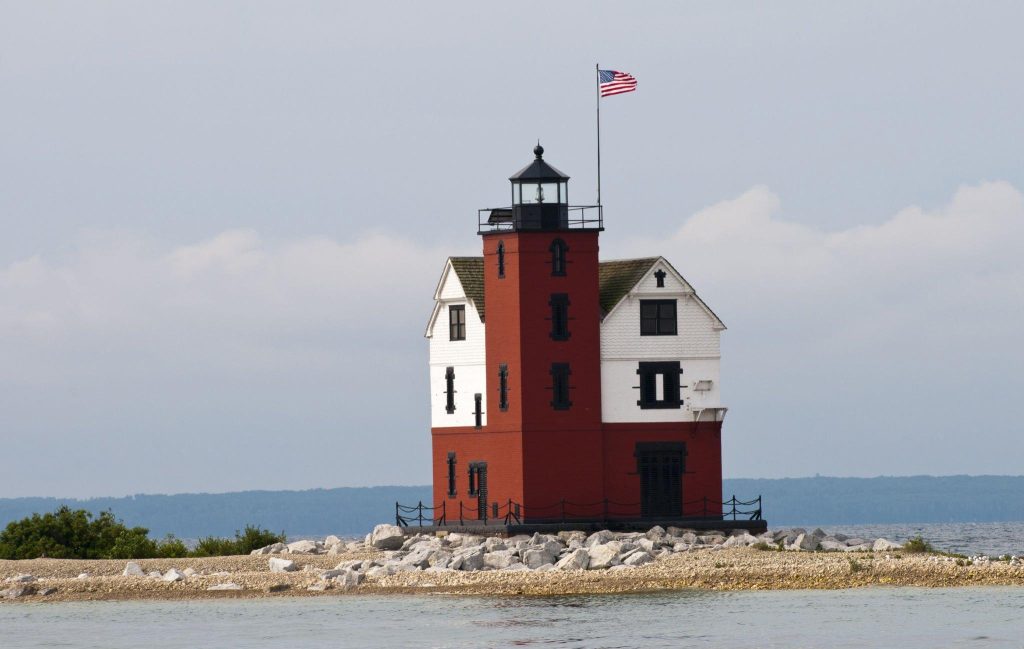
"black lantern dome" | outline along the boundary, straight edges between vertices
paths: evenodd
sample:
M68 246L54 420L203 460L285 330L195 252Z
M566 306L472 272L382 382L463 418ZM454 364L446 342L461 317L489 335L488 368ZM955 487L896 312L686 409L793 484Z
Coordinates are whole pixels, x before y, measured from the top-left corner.
M512 214L514 228L526 230L555 230L568 228L568 196L567 185L569 177L543 160L544 148L538 143L534 150L536 158L528 165L509 178L512 186Z

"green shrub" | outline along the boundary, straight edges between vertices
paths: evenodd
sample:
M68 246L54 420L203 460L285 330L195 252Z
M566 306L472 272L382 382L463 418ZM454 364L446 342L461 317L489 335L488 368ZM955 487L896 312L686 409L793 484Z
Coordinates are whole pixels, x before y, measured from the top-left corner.
M72 510L65 505L52 513L38 514L10 523L0 534L0 559L31 559L43 557L73 559L127 559L200 557L249 554L252 550L285 540L284 532L278 534L250 525L246 526L243 532L236 532L234 539L207 537L202 539L191 553L182 541L170 535L159 541L148 538L148 529L143 527L128 528L109 511L101 512L97 517L85 510Z
M903 546L903 550L909 553L919 553L934 552L933 546L921 537L917 536L908 540Z
M849 565L851 573L859 572L863 570L863 565L857 560L852 558L848 558Z
M211 556L246 555L251 553L251 551L274 543L283 542L286 538L283 532L278 534L250 525L242 532L236 532L234 540L215 537L206 537L201 539L191 554L198 557Z

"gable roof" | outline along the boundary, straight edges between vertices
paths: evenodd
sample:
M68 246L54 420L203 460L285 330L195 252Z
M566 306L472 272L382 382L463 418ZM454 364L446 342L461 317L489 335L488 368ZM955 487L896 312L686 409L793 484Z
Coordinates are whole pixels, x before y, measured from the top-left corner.
M481 321L485 321L484 278L484 257L450 257L449 260L468 298L472 301L478 312Z
M607 314L629 293L659 259L655 257L599 262L599 286L600 304L603 312Z
M657 257L604 261L599 263L599 301L604 314L610 313L622 300L644 277L661 258ZM481 321L485 321L484 265L484 257L450 257L449 261L458 278L468 299L472 301L479 315ZM698 301L720 325L720 321L698 296ZM666 265L671 266L666 260Z

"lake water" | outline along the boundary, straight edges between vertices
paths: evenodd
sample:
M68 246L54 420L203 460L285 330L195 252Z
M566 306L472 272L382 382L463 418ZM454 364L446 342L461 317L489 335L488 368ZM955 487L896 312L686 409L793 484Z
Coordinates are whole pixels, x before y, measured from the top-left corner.
M985 554L994 557L1006 554L1024 556L1024 522L1000 522L996 523L952 523L904 524L822 525L822 529L831 533L841 532L847 535L873 539L881 537L901 543L912 537L920 536L941 550L971 555ZM809 531L814 528L804 526Z
M902 649L1024 647L1024 588L910 589L881 587L842 591L791 591L724 593L693 591L637 595L507 598L474 598L443 596L329 596L317 598L175 602L102 602L0 605L0 645L6 649L61 647L108 649L221 647L270 648L396 648L531 647L640 648L681 647L830 647L898 647Z

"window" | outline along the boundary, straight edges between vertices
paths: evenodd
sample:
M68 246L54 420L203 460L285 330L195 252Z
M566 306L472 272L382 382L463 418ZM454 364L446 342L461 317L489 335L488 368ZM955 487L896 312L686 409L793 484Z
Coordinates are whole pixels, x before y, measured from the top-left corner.
M641 409L679 409L682 405L680 394L680 376L682 372L679 361L673 362L640 362L638 367L640 398L637 403Z
M499 364L499 407L501 411L507 411L509 406L508 399L508 369L507 364Z
M451 305L449 308L449 315L450 341L458 341L466 339L466 330L465 305Z
M656 280L656 286L659 288L664 288L665 286L664 282L666 275L665 270L660 269L653 274Z
M447 367L445 375L446 383L446 412L452 415L455 411L455 396L454 383L455 375L453 367Z
M555 239L549 248L551 255L552 276L566 276L566 255L568 248L564 241L560 239Z
M476 393L474 396L474 406L475 428L480 429L482 426L482 394Z
M486 482L486 474L487 466L486 462L470 462L468 470L468 495L475 496L486 495L485 491L487 487Z
M571 407L572 403L569 398L570 384L569 386L570 367L568 363L553 363L551 367L550 373L552 377L552 396L551 405L556 410L567 410Z
M456 482L456 452L448 452L447 457L448 483L448 496L453 497L457 495Z
M676 335L677 331L676 316L676 300L640 300L641 335Z
M505 246L502 240L498 242L497 249L497 262L498 278L501 279L505 277Z
M467 493L471 496L477 495L477 467L476 463L470 463L468 469L468 486Z
M552 294L549 303L551 310L551 330L550 337L554 340L563 341L569 339L570 335L568 329L568 313L569 299L568 294L561 293L557 294Z

